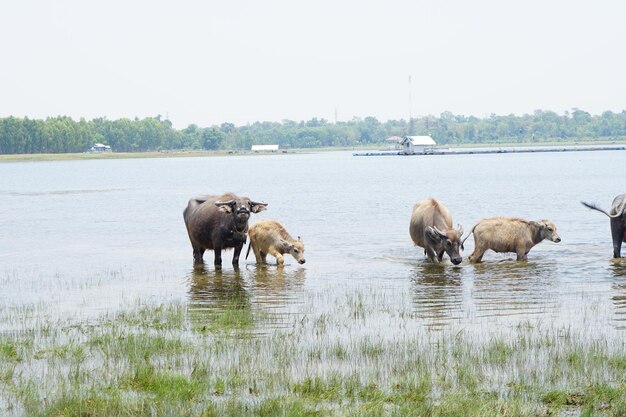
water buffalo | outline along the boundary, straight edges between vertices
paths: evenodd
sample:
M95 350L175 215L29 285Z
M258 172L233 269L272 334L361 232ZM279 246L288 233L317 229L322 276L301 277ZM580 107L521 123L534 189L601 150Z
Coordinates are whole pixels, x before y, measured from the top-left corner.
M483 254L489 249L499 253L510 252L517 253L517 261L527 261L527 256L531 248L545 239L558 243L562 239L557 235L556 225L552 222L548 220L534 221L528 221L520 218L510 217L496 217L483 220L476 224L462 242L464 242L473 232L474 236L475 246L473 253L468 258L470 262L476 263L481 262Z
M615 197L612 204L610 212L607 212L593 204L581 202L583 205L591 209L599 211L610 217L610 224L613 243L613 258L621 258L621 250L622 242L626 242L626 194L622 194Z
M266 209L267 204L252 201L247 197L239 197L232 193L228 193L220 196L201 196L190 199L186 208L183 213L184 220L193 250L194 262L202 263L205 250L213 250L215 254L214 264L220 267L222 262L221 255L221 249L234 248L232 264L237 266L242 248L246 240L250 213L257 213Z
M410 222L409 230L411 238L416 245L422 247L429 260L433 262L437 261L441 263L444 252L448 254L453 264L458 265L463 261L459 251L463 249L461 241L463 230L461 226L457 229L452 229L452 218L448 209L440 202L432 198L417 202L414 206Z
M250 242L246 256L247 260L251 248L253 248L257 263L266 263L266 256L269 254L275 257L278 265L284 265L284 254L288 253L296 259L301 264L305 264L304 251L304 245L300 238L295 239L291 237L285 228L278 222L271 220L266 220L255 223L251 226L249 232Z

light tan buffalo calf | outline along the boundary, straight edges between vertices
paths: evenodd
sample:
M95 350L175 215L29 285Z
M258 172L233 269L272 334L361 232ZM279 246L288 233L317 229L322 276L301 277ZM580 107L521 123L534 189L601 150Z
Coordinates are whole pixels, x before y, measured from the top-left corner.
M294 257L298 263L305 264L304 251L304 245L300 238L296 239L292 238L284 227L278 222L271 220L263 220L252 225L249 230L250 244L247 251L246 260L252 247L257 263L267 263L266 258L268 254L275 257L278 265L284 265L284 260L283 255L287 253Z
M508 217L497 217L482 220L474 226L463 242L473 233L474 235L475 247L473 252L469 257L470 262L481 262L484 253L489 249L501 253L512 252L516 253L518 261L527 261L527 256L531 248L545 239L558 243L562 240L557 233L556 225L551 221L547 220L535 221L528 221L520 218Z

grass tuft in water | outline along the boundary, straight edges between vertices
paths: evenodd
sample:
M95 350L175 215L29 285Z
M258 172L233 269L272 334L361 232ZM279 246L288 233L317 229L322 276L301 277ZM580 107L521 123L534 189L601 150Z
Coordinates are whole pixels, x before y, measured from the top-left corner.
M9 340L0 340L0 359L7 361L19 361L23 359L18 349L18 342L13 341Z
M138 366L135 370L133 375L127 379L126 385L131 389L137 391L141 391L152 394L160 401L169 401L173 400L182 401L188 401L195 398L206 390L207 386L205 382L196 379L190 378L182 374L155 369L155 367L147 363Z

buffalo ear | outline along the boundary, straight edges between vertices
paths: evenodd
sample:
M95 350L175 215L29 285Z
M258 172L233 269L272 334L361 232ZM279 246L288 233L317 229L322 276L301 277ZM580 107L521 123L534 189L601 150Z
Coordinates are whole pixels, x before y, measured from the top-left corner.
M281 239L280 246L281 250L286 251L284 252L289 252L293 249L294 245L288 242L287 240Z
M529 224L534 227L536 227L541 230L542 229L544 229L546 227L544 223L540 222L533 221L529 221Z
M252 205L251 209L252 213L258 213L267 209L267 204L265 203L257 203L253 205Z
M220 210L223 212L228 213L232 213L232 207L229 205L219 205L218 208Z

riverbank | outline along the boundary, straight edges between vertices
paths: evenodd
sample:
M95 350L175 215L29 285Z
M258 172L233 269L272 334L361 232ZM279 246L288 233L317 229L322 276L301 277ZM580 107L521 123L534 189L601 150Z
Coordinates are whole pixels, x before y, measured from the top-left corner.
M254 152L247 150L219 150L215 151L197 150L178 150L151 152L117 152L83 153L35 154L20 154L0 155L0 162L27 162L50 161L108 159L180 158L185 157L206 157L240 155L277 155L299 153L311 153L337 151L363 151L374 148L384 149L385 144L359 146L285 149L270 153L260 152ZM452 145L445 145L451 149L484 148L492 149L494 148L515 147L570 146L583 146L626 145L626 140L602 141L581 141L557 141L517 143L491 143Z
M231 152L225 151L201 151L173 151L151 152L111 152L89 153L70 153L48 154L22 154L0 155L0 162L27 162L50 161L81 160L123 159L169 158L176 157L196 157L223 156L231 154Z

